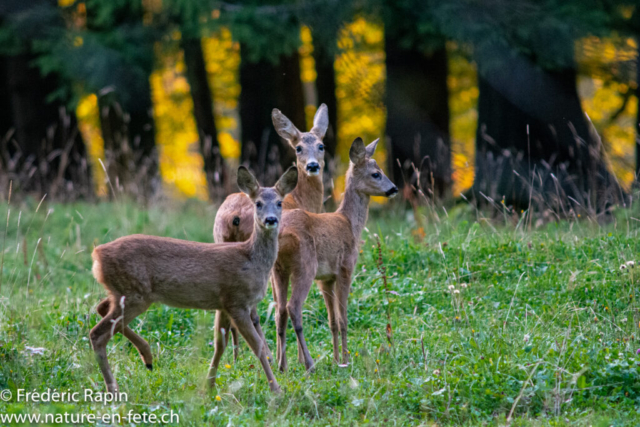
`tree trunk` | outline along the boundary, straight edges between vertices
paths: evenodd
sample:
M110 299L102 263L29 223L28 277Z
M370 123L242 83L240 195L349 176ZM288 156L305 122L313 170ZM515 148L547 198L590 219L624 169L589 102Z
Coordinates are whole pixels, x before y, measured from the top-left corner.
M476 172L473 190L480 202L486 201L485 196L498 202L503 199L507 205L512 205L519 209L527 209L531 202L543 209L550 207L558 212L576 206L567 196L577 200L582 208L602 208L613 199L619 199L620 192L601 158L602 147L583 113L576 87L576 71L569 68L547 71L542 69L525 57L507 56L496 48L490 55L480 57L478 63L482 71L483 58L492 58L493 64L500 57L508 67L493 67L479 73L478 128L476 138ZM607 189L610 197L602 197Z
M220 153L213 108L213 99L210 87L208 83L206 66L200 39L195 38L191 39L184 38L182 44L186 67L186 75L189 84L194 106L194 114L199 135L199 143L200 151L204 161L204 170L207 181L210 199L214 201L222 201L226 194L225 189L227 173L224 161Z
M301 78L300 61L300 55L296 52L288 56L281 56L278 64L276 68L275 81L274 80L276 90L275 107L281 110L294 124L301 132L306 132L306 120L304 94L303 86ZM295 152L290 146L288 142L278 138L281 147L280 162L284 170L296 162ZM274 128L270 119L269 119L270 128Z
M51 198L72 199L92 197L93 191L90 171L85 147L77 125L77 120L74 112L66 110L64 103L58 99L51 101L46 99L62 84L54 73L43 77L37 67L33 65L35 57L27 52L19 55L5 57L6 89L9 101L4 103L10 110L14 133L11 139L17 141L17 146L9 143L4 151L9 156L18 160L12 167L11 173L15 181L14 188L40 195L47 193Z
M636 37L636 42L638 45L638 49L636 67L636 80L637 84L636 87L637 111L637 116L635 129L636 133L636 169L635 173L637 182L640 178L640 37Z
M152 111L151 89L148 79L144 81L139 81L127 88L130 92L128 96L129 102L121 103L121 94L116 91L103 91L98 97L99 114L105 152L107 172L113 185L114 189L138 200L143 201L153 197L159 187L158 166L158 157L155 144L155 129Z
M12 119L11 96L9 91L7 70L8 62L8 57L0 54L0 141L3 141L8 135L13 126ZM0 155L5 156L5 150L3 146Z
M277 66L266 60L252 62L249 58L246 46L241 46L240 85L241 83L240 108L242 151L242 160L253 170L264 185L272 185L285 169L295 161L295 153L288 143L282 140L273 129L271 114L272 108L279 108L302 132L305 128L304 95L300 74L299 57L298 53L280 57Z
M324 103L327 105L329 114L329 127L324 139L325 153L332 159L335 157L337 145L337 108L335 62L335 56L332 52L332 49L320 43L315 43L320 37L314 37L314 47L313 53L317 77L316 80L316 87L318 104Z
M131 0L114 4L107 10L98 2L90 2L87 6L87 28L104 44L105 52L109 53L105 58L110 73L102 77L93 89L97 91L101 129L104 142L106 166L109 179L117 193L121 192L143 204L155 195L160 186L158 156L155 140L155 130L151 89L149 80L153 67L153 39L146 31L143 24L144 4L141 0ZM136 54L132 57L130 52L123 52L123 39L111 37L114 32L135 37L126 43L136 43ZM105 12L109 14L109 20L104 19Z
M386 133L390 141L389 168L397 185L401 186L413 178L412 163L419 169L424 158L430 157L425 163L427 180L423 187L426 194L442 198L449 197L451 189L451 159L449 129L449 115L447 76L447 54L444 45L428 55L414 48L409 49L401 47L397 41L386 35L385 43L387 75L386 82L386 104L387 110Z

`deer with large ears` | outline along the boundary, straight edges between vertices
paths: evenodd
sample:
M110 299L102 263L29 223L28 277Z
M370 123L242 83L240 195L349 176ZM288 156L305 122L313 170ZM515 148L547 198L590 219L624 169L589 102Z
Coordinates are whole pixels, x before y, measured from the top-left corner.
M302 209L317 213L322 212L324 191L323 184L324 155L325 153L323 139L329 126L327 105L321 104L315 115L312 129L308 132L300 132L292 122L278 109L272 109L272 121L279 136L286 140L296 152L297 165L299 181L295 189L284 198L283 209ZM249 238L253 230L252 202L242 193L235 193L228 196L218 210L215 219L213 233L215 242L222 242L243 241Z
M272 121L279 136L286 140L296 152L296 163L298 171L298 183L295 189L284 198L283 209L302 209L312 212L318 213L322 211L324 194L323 177L323 171L325 163L324 156L325 152L323 140L329 125L328 110L326 104L321 104L315 115L312 129L308 132L300 132L294 124L278 109L272 109ZM214 224L213 233L215 242L236 242L248 240L253 230L253 205L249 198L243 193L235 193L228 196L217 212ZM238 339L236 330L232 327L231 331L234 348L234 361L238 356ZM260 329L259 317L256 312L251 314L256 326Z
M379 140L365 146L361 138L357 138L352 144L349 155L350 164L346 177L346 187L343 200L335 213L316 214L297 209L283 212L279 244L279 251L272 278L272 285L276 302L277 358L280 370L285 371L287 367L285 334L288 315L291 319L297 336L299 357L308 371L314 367L304 338L302 322L302 306L307 297L314 280L318 281L327 308L334 349L334 359L338 364L340 360L340 333L343 365L348 363L347 339L347 306L351 285L352 274L358 258L361 233L367 220L370 196L394 197L399 190L386 176L372 157ZM291 278L291 298L287 301L288 287Z
M262 188L246 168L240 167L238 171L238 185L254 205L253 231L249 240L235 243L200 243L168 238L140 235L127 236L97 247L93 251L93 275L105 288L109 296L99 304L98 313L104 318L91 330L90 337L108 392L118 392L118 386L107 360L107 345L114 333L121 332L137 347L148 368L152 366L149 344L126 325L145 311L156 302L179 308L217 310L215 325L215 350L208 375L209 385L214 388L217 368L228 341L228 330L232 324L240 332L262 364L272 392L280 390L269 364L264 338L252 322L251 313L266 294L269 276L278 254L278 235L284 198L295 188L298 178L297 168L291 167L272 188Z

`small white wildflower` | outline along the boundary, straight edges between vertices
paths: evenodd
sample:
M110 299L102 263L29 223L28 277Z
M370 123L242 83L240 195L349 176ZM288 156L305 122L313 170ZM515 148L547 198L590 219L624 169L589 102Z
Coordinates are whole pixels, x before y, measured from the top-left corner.
M460 290L457 290L457 289L452 292L455 294L459 294L460 292Z
M468 284L466 283L462 283L460 286L463 288L467 288L468 286Z
M440 371L439 369L435 369L433 372L433 375L438 376L440 375Z
M622 323L626 323L628 319L626 317L624 318L623 318L619 321Z
M449 285L448 288L450 290L452 290L456 287L453 285Z
M41 347L35 347L25 346L26 352L27 350L30 354L37 355L43 355L46 350L45 348Z
M635 262L632 260L626 262L626 266L630 268L634 268L635 266Z
M627 268L625 264L621 264L623 265L620 265L620 270L623 271Z
M530 337L530 335L529 334L525 334L524 337L524 341L525 343L529 341Z

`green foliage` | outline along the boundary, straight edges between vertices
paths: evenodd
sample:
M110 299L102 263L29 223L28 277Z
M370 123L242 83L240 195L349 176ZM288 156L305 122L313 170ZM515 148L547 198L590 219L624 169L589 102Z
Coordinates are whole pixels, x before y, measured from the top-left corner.
M154 372L147 372L134 347L118 334L109 345L109 360L129 402L110 405L83 403L73 407L57 404L24 404L0 402L0 413L79 411L96 413L138 411L180 413L180 425L255 425L266 423L281 425L351 425L369 422L376 424L502 425L514 407L514 425L637 425L640 415L639 292L640 269L619 267L637 256L639 227L625 211L611 224L601 228L589 222L550 224L530 233L509 225L496 228L485 221L476 222L471 211L460 206L425 230L425 241L414 242L410 223L389 216L395 209L371 213L349 303L349 347L353 362L345 369L332 364L332 343L322 296L312 289L304 310L305 335L318 371L307 375L296 359L295 333L288 328L289 373L275 373L285 393L277 397L271 396L258 363L243 341L239 363L233 364L230 348L223 357L217 391L210 396L204 389L204 378L212 352L213 313L154 306L131 324L151 345L155 361ZM144 211L127 204L42 205L36 213L36 202L12 208L6 242L0 299L0 388L102 390L104 386L88 340L89 332L99 319L93 308L105 293L90 274L92 245L136 232L210 242L214 211L203 204L189 202L179 208L160 206ZM274 350L273 311L270 294L258 307L269 345ZM376 265L378 254L374 232L380 235L390 293L386 294ZM395 346L389 349L385 330L389 308ZM26 347L44 347L42 356Z
M261 60L268 60L276 65L281 56L287 56L297 51L300 45L300 21L291 8L291 3L287 1L269 3L248 1L241 3L238 7L222 10L221 21L230 27L233 37L247 48L249 61L257 62Z
M551 0L543 1L517 0L506 5L500 2L478 2L471 0L461 0L449 2L440 2L434 7L433 12L442 31L448 38L473 44L478 57L485 57L479 66L484 67L496 67L505 66L510 56L523 55L542 67L548 69L573 67L573 43L577 38L590 34L600 34L608 28L610 14L600 1L561 1ZM508 53L505 55L496 55L495 48ZM492 59L498 63L487 63Z
M417 49L429 54L438 49L442 48L445 38L440 30L436 15L432 12L437 2L416 0L404 0L398 1L386 0L381 2L383 6L378 10L384 20L386 37L395 39L400 47L410 50Z

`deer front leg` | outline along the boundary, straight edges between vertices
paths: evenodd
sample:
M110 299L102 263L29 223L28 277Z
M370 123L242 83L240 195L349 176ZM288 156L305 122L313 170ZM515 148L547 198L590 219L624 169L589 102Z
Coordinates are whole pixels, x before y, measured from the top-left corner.
M347 272L338 277L336 289L337 297L336 299L337 305L335 309L342 340L342 358L345 365L349 363L349 355L347 345L347 332L348 322L347 313L348 301L351 285L351 272Z
M231 323L227 314L220 310L216 311L215 324L215 344L214 355L211 362L207 378L209 388L211 389L215 388L217 371L219 363L227 345Z
M287 310L290 317L296 333L299 350L303 358L305 367L308 371L312 371L314 366L313 360L310 355L304 336L302 322L302 309L311 287L313 283L313 276L316 274L306 269L299 274L294 273L292 277L292 293L290 301L287 304Z
M151 347L146 340L132 330L129 326L124 327L124 335L137 349L148 370L153 370ZM110 298L105 298L100 302L96 308L97 313L104 318L110 311ZM121 328L115 331L116 332L120 332Z
M229 315L232 319L234 324L249 346L260 361L265 372L270 388L272 392L280 392L280 388L274 376L267 358L267 353L265 348L263 339L259 335L256 330L251 319L251 309L241 310L237 309L229 312Z
M289 272L276 266L273 271L272 278L272 287L274 298L276 305L275 319L277 336L276 358L278 363L279 370L284 373L287 369L286 348L286 328L288 319L287 306L286 308L289 279Z
M238 335L237 331L235 327L231 326L229 330L230 333L232 338L233 353L233 357L234 363L237 362L239 355L239 342Z
M268 345L263 331L260 322L260 318L257 312L257 307L254 307L251 311L251 317L254 327L261 338L264 344L268 360L270 361L273 360L273 356Z
M337 305L337 299L335 291L335 280L327 281L320 282L320 288L325 301L326 309L327 307L328 318L332 339L335 363L340 363L340 345L339 341L340 337L340 333L338 323L336 319L336 314L335 309Z

